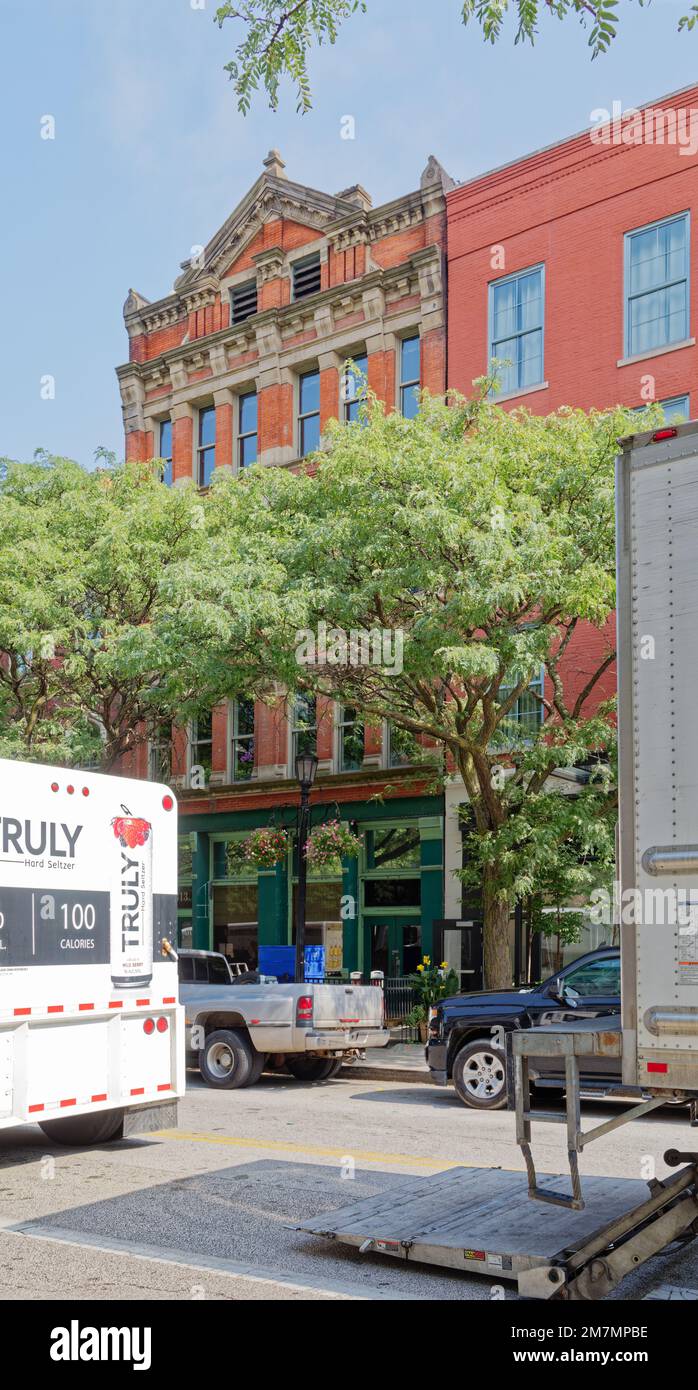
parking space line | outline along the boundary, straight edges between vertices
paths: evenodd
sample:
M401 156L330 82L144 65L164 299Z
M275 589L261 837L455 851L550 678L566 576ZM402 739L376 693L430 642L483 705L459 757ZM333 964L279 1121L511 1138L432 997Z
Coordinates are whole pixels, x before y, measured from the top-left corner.
M467 1163L461 1160L447 1161L436 1158L408 1154L376 1151L358 1151L349 1145L334 1147L294 1143L289 1141L189 1132L178 1130L153 1131L148 1137L189 1142L197 1142L234 1147L269 1150L299 1154L330 1157L340 1160L347 1157L357 1160L433 1168L440 1172L459 1167L477 1167L482 1165Z
M367 1292L367 1286L334 1280L326 1281L314 1277L298 1279L267 1268L238 1262L220 1257L195 1254L174 1248L134 1244L127 1240L102 1236L94 1237L78 1231L33 1223L15 1224L0 1223L3 1233L90 1249L102 1253L127 1255L142 1261L152 1261L185 1269L220 1274L266 1285L280 1286L296 1292L325 1293L336 1299L359 1301L422 1301L420 1296L401 1293L398 1289L385 1293L372 1285Z

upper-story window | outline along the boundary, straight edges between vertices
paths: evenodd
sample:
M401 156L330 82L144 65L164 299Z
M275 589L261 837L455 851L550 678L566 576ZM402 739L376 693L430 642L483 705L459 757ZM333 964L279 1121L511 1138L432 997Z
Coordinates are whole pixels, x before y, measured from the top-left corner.
M257 313L257 282L253 280L231 288L230 292L231 322L234 325L241 323L251 316Z
M170 723L165 722L156 726L152 731L148 748L148 775L151 781L170 783L172 775L172 731Z
M212 747L213 741L212 716L209 712L198 716L192 720L190 728L190 767L192 771L196 768L203 771L207 782L210 777L212 766Z
M299 435L298 444L299 456L304 456L318 449L320 444L320 374L318 370L303 374L299 379Z
M545 715L545 708L540 697L544 695L545 669L542 665L530 682L528 687L517 699L510 712L502 721L498 730L499 739L511 744L533 740L537 735ZM498 703L503 703L519 683L518 678L514 677L508 682L504 682L499 686Z
M366 399L368 362L366 353L358 355L345 365L341 379L341 390L344 418L346 422L353 422L359 418L360 410Z
M499 369L498 376L502 393L509 394L543 384L544 376L543 328L544 322L544 266L538 266L501 279L489 285L489 358L509 361L510 365Z
M389 768L409 765L419 760L420 754L420 747L415 736L409 731L399 726L388 722L385 731L385 736L387 747L387 756L386 761Z
M657 402L663 407L665 422L675 424L690 420L690 398L689 394L664 399ZM633 408L634 413L640 415L649 407L645 405Z
M250 780L254 770L254 699L243 698L234 702L232 709L232 743L231 776L233 782Z
M303 693L295 697L292 708L291 733L291 760L290 775L295 775L295 759L300 754L317 753L317 713L316 700L314 696Z
M689 335L689 217L686 213L625 234L625 356L630 357L683 341Z
M214 406L200 408L198 415L197 482L201 488L209 485L215 465L216 414Z
M159 423L159 456L163 463L162 481L167 485L172 485L173 477L172 434L172 423L169 417Z
M401 340L399 353L400 369L399 398L401 414L409 419L415 418L419 411L418 392L420 384L420 339L417 335Z
M258 433L258 403L256 391L239 396L238 405L238 469L244 469L257 461Z
M317 292L321 289L321 262L320 253L316 252L293 262L292 269L292 296L294 301L301 299Z
M361 768L364 760L364 723L355 708L347 706L341 706L338 711L338 759L340 771L353 771Z

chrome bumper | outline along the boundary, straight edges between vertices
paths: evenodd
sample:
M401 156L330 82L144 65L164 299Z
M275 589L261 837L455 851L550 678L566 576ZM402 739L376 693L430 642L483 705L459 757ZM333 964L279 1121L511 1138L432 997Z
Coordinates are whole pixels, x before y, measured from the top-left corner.
M386 1046L390 1040L390 1030L381 1029L358 1028L354 1030L315 1032L308 1031L305 1036L305 1051L322 1051L337 1052Z

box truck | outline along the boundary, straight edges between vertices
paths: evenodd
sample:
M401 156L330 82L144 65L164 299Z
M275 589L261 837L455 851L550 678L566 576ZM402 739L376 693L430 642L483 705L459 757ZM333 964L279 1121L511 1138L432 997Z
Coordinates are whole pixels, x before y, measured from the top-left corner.
M176 932L177 878L177 806L169 787L115 776L2 759L0 763L0 1131L36 1121L53 1141L80 1144L104 1142L124 1134L176 1125L176 1103L184 1088L184 1019L179 1003L176 959L166 951Z

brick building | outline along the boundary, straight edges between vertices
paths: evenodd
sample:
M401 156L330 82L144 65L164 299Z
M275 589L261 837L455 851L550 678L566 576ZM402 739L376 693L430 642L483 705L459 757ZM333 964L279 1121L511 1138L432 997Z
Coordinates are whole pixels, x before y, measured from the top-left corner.
M622 117L616 111L590 129L453 188L447 198L448 330L448 383L468 395L474 378L485 374L493 357L513 364L501 372L499 400L506 408L522 406L544 415L562 405L604 408L618 403L639 408L651 400L663 401L668 415L688 418L698 411L698 355L694 336L698 319L698 282L691 274L691 229L698 200L698 87L691 87ZM447 794L446 849L446 917L460 915L460 886L449 871L461 862L455 811L463 793L455 786ZM588 628L569 651L574 682L583 680L595 662L604 638ZM612 668L598 694L612 693L615 676Z
M360 388L340 391L346 359L355 360L386 407L410 415L416 410L415 387L445 390L446 331L444 282L447 176L432 156L415 191L377 208L359 184L332 196L288 180L279 152L271 151L261 175L206 247L184 264L170 295L154 303L132 290L124 307L130 360L118 368L128 459L166 459L166 483L207 485L215 468L238 471L253 462L291 468L319 446L329 419L355 417ZM432 922L443 915L443 798L426 793L423 772L410 764L409 750L387 729L365 729L353 711L306 700L275 709L247 700L220 706L185 730L162 729L134 755L130 772L170 779L179 793L181 820L180 940L224 950L238 960L256 961L258 945L291 943L296 866L293 856L273 870L242 874L233 863L230 844L258 825L295 825L298 791L293 773L295 749L313 746L320 762L313 798L314 821L336 815L365 831L363 856L310 879L308 893L309 940L320 940L322 922L343 921L343 967L408 971L432 945Z

